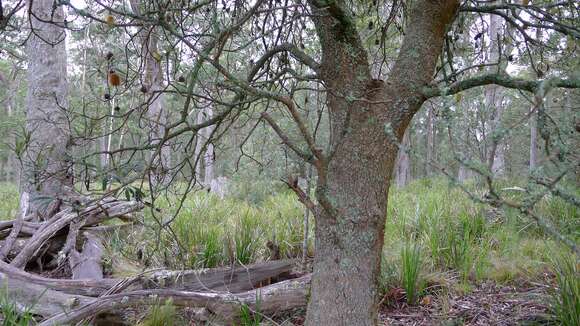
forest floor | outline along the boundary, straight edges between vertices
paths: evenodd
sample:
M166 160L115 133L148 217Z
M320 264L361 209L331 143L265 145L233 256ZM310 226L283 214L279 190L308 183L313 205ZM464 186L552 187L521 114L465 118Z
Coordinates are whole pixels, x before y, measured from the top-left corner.
M550 300L549 289L545 284L522 280L511 285L504 285L489 281L484 282L464 293L435 293L422 297L418 304L410 306L405 302L403 289L397 288L390 291L384 299L379 314L379 325L392 326L450 326L459 325L470 326L547 325L552 324L548 301ZM304 324L304 312L302 311L289 318L276 320L282 325L291 326L300 326ZM546 276L546 283L551 283L551 277Z
M549 314L547 302L548 295L546 285L535 283L521 284L514 286L499 285L493 282L485 282L466 294L454 294L439 296L426 296L419 305L409 306L402 302L384 307L380 313L379 317L382 325L404 325L408 326L429 325L486 325L544 325L549 323Z
M573 319L578 295L578 266L575 256L548 236L530 220L514 211L495 212L469 199L464 193L440 180L420 180L402 189L396 189L391 193L381 274L381 292L385 293L379 317L382 325L539 325L556 324L549 318ZM192 194L184 201L182 209L173 220L171 232L160 228L157 219L170 219L175 198L160 198L158 204L162 213L145 210L139 225L120 228L107 236L106 253L103 261L105 274L110 277L130 277L146 269L167 268L179 270L227 266L232 260L244 265L270 260L272 256L271 244L275 244L278 258L298 258L302 257L303 227L303 208L293 195L281 188L275 192L255 193L253 197L234 193L224 200L204 192ZM536 207L542 216L574 239L580 226L580 208L549 195ZM181 319L173 325L195 325L180 310L155 308L137 310L136 325L165 325L157 322L160 313L168 320ZM0 220L12 218L16 214L18 193L15 186L0 183ZM304 308L274 318L278 325L303 325ZM553 311L555 299L566 303L564 314L559 316ZM407 305L406 290L415 292L417 304ZM312 222L307 256L313 257ZM508 193L514 183L505 181L505 196L519 196ZM62 277L66 271L52 271L46 277ZM240 325L260 325L252 319ZM262 323L270 317L258 316ZM414 279L405 277L414 272Z

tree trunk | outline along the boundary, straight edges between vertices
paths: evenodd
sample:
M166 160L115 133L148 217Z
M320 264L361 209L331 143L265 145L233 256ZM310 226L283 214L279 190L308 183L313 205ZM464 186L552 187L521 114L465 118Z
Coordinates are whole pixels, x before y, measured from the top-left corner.
M162 58L158 48L159 38L156 32L155 27L146 25L142 27L138 34L141 42L141 55L143 66L143 72L142 81L147 99L147 116L149 124L149 135L151 144L158 144L163 142L167 121L168 114L164 108L165 104L163 70L161 64ZM167 144L163 144L151 155L154 155L151 163L152 171L152 190L159 185L164 185L168 180L167 172L170 167L171 159L171 147ZM130 0L131 8L137 15L141 15L140 4L139 0Z
M531 114L529 121L530 125L530 141L529 164L529 171L532 172L536 169L538 160L538 140L537 117L537 113L534 108Z
M219 186L216 183L214 175L214 165L215 157L214 146L211 141L206 144L204 159L204 164L205 168L204 172L205 176L204 177L205 185L210 192L215 192ZM204 138L207 140L212 139L212 135L216 126L212 125L207 127L202 130L205 136ZM206 114L205 119L211 119L213 116L213 104L209 104L204 110Z
M504 148L500 138L496 136L501 127L501 121L503 110L503 92L499 85L488 85L485 90L485 107L492 112L491 131L486 142L488 146L487 153L488 165L494 176L500 176L504 174L505 167ZM496 63L500 58L499 38L501 37L501 24L497 15L490 15L489 36L491 45L489 55L491 63Z
M398 187L402 187L406 185L410 181L411 177L410 157L408 152L410 149L410 141L409 132L407 131L404 135L403 139L401 143L401 147L399 150L397 158L395 178L396 184Z
M333 2L329 6L317 7L317 2L311 2L313 18L322 49L320 75L328 89L327 98L331 122L331 154L325 155L312 148L318 174L316 194L319 204L316 216L314 269L310 301L307 312L306 325L377 325L379 279L389 185L398 151L398 146L413 116L425 100L420 88L430 83L443 42L445 32L458 6L457 0L436 1L420 0L413 3L405 38L396 61L387 81L372 79L367 55L348 10L342 8L342 2Z
M63 6L53 7L53 0L36 0L29 2L31 27L34 31L28 39L26 49L29 61L28 68L28 92L26 100L26 130L30 135L30 139L23 161L23 182L24 198L28 198L28 212L23 212L23 217L30 213L38 213L43 204L39 199L43 197L53 198L59 195L65 186L72 185L71 167L68 157L69 142L71 133L67 113L68 102L67 98L68 94L65 37L65 31L56 24L50 22L62 23L64 19Z
M434 162L435 142L435 127L434 129L435 122L434 105L432 102L428 109L427 128L426 153L426 167L425 172L427 177L431 176L433 170L431 166Z

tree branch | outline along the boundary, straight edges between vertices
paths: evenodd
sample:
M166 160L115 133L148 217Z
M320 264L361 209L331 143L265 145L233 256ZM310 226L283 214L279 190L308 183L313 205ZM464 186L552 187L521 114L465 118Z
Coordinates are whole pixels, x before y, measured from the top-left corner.
M441 96L452 95L471 88L493 84L509 88L523 90L534 93L540 88L542 84L546 84L556 88L580 88L580 78L574 78L566 79L554 77L544 80L527 80L522 78L512 77L504 73L493 73L489 74L485 74L471 78L456 82L446 87L436 87L438 86L425 87L422 92L425 97L429 98Z

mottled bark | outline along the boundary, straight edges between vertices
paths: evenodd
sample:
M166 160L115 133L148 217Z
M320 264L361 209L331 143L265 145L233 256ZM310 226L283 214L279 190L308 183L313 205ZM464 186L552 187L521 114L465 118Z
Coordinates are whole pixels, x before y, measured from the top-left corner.
M382 252L388 192L400 141L413 115L418 111L425 99L420 90L431 81L446 29L456 10L458 2L453 0L443 1L418 0L414 3L409 15L410 19L400 52L391 74L386 82L372 79L368 59L351 16L340 1L318 7L319 3L312 0L313 18L322 49L321 76L327 88L327 104L330 110L332 140L330 157L325 160L317 160L318 179L316 195L321 207L316 216L314 270L311 295L307 316L307 325L377 325L378 283Z
M211 193L212 192L216 191L219 186L216 182L214 175L214 161L215 156L214 147L213 143L211 141L206 144L204 156L204 183ZM216 126L212 125L203 129L202 131L206 140L212 139L212 135ZM211 119L213 116L213 108L211 104L204 108L205 115L205 119Z
M30 139L23 161L23 190L28 201L28 212L23 212L23 217L29 213L37 213L46 202L37 200L41 197L55 198L62 192L64 187L72 184L73 180L70 174L69 143L71 133L67 114L68 102L67 98L68 94L65 37L64 29L57 25L65 20L62 6L53 7L54 1L50 0L29 1L30 17L32 32L27 42L26 50L28 58L28 93L26 99L26 130L30 135Z

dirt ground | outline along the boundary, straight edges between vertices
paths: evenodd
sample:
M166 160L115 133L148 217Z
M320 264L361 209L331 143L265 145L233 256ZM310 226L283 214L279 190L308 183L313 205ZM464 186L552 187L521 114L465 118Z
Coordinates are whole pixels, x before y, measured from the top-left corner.
M379 325L400 326L456 326L462 325L469 326L544 325L555 325L550 320L548 286L539 283L529 282L518 282L517 286L498 285L492 282L487 282L471 288L467 294L435 293L422 297L416 306L408 306L405 302L403 289L395 289L387 294L379 314ZM302 311L289 317L277 320L279 325L303 325L304 319L304 312Z
M548 313L549 298L547 286L537 283L529 283L516 286L501 286L489 281L480 285L464 295L452 294L423 297L419 305L409 307L402 301L383 307L379 317L382 325L404 325L408 326L429 325L449 326L454 325L499 325L550 325L550 317Z

